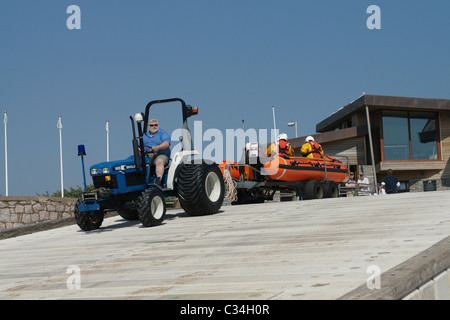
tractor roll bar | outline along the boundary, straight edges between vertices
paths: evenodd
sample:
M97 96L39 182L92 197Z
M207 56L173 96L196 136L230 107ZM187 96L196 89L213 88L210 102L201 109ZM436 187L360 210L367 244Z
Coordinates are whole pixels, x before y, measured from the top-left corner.
M144 123L143 127L144 133L146 132L149 118L149 111L151 106L157 104L167 103L174 102L180 102L182 106L183 128L182 136L183 134L182 143L182 150L193 150L192 141L189 130L187 124L187 118L192 115L192 106L186 105L185 101L179 98L170 98L172 99L155 100L148 103L145 109L144 119Z
M185 101L179 98L173 98L171 99L155 100L148 103L145 109L144 122L144 128L146 128L148 123L149 111L151 106L155 104L169 103L172 102L179 102L182 104L183 122L183 123L187 120L188 114L187 107Z

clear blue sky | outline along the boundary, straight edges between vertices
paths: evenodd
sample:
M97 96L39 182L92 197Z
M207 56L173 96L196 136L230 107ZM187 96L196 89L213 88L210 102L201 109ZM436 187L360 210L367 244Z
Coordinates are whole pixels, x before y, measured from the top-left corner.
M203 129L216 128L220 130L240 128L244 119L246 128L273 128L272 106L276 106L277 127L294 138L294 128L285 126L288 121L299 121L299 136L315 133L316 124L363 93L386 95L450 99L450 0L418 1L355 0L331 1L269 0L111 1L96 0L44 1L2 0L0 4L0 112L7 110L9 195L32 195L60 190L58 114L62 115L64 187L82 186L81 161L77 154L77 146L84 143L88 154L85 158L87 175L89 165L106 160L106 120L110 120L110 154L113 161L131 155L131 132L129 116L144 110L145 105L151 100L178 97L199 108L200 112L195 120L203 120ZM370 30L366 27L367 7L374 4L381 8L381 30ZM68 30L66 8L73 3L81 8L81 30ZM162 127L170 130L181 123L180 106L166 107L172 119L161 120ZM5 195L4 170L4 128L2 124L0 139L0 194Z

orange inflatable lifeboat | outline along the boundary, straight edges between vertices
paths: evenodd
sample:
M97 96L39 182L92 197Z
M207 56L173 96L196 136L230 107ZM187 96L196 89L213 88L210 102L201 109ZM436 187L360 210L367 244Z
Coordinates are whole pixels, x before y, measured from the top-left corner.
M321 159L298 157L283 158L276 155L273 160L265 164L264 166L266 173L271 179L279 181L298 181L321 180L327 180L337 182L344 182L348 173L348 167L338 160L330 156L326 156L325 159Z

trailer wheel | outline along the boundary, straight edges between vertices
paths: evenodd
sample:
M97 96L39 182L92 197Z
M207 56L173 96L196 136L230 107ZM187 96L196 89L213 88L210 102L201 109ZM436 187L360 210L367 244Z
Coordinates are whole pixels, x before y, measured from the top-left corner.
M223 203L225 188L222 173L216 163L208 164L204 162L201 164L184 164L180 171L177 182L177 187L178 197L180 201L180 205L184 209L186 213L192 216L197 216L213 214L218 212Z
M140 220L144 227L148 227L160 225L164 221L166 212L166 206L164 198L162 191L158 189L151 188L143 191L136 201L137 212Z
M100 228L104 218L104 210L92 211L80 211L79 206L83 203L82 199L78 199L75 205L74 212L75 221L80 228L84 231L89 231L94 230Z
M305 193L307 199L322 199L324 195L324 191L321 182L317 180L311 180L306 183L305 191L306 195Z
M337 198L339 195L339 188L337 183L332 181L331 181L327 183L324 188L324 197L327 198Z

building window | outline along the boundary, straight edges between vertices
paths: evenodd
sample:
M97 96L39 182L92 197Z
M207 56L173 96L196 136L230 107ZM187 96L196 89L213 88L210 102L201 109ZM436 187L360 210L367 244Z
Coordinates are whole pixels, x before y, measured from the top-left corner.
M439 159L438 146L437 125L437 114L430 112L416 112L386 110L382 112L382 138L383 136L382 146L384 155L383 160L414 160Z

